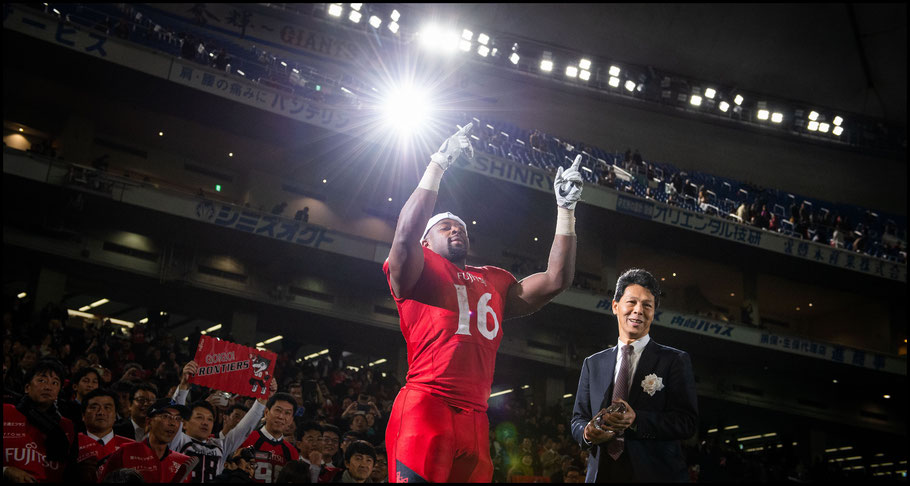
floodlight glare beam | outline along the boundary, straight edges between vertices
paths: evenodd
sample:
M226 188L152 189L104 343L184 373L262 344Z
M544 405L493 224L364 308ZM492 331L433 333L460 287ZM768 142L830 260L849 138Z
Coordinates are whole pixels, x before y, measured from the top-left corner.
M342 4L333 3L335 4L330 4L328 8L328 14L332 16L339 17L341 16L343 9L341 5Z
M520 57L517 53L513 52L510 56L509 59L512 64L517 65L520 59Z

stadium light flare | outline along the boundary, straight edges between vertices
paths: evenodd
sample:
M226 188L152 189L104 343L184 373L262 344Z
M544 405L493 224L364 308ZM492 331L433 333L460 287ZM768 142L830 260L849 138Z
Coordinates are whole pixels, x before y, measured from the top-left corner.
M823 132L821 133L826 133L829 131L830 125L827 123L822 122L822 123L819 124L818 131Z
M771 116L771 121L774 123L781 123L783 118L782 114L778 112L774 112Z
M579 75L580 78L585 81L589 81L591 73L589 71L582 69Z
M509 59L511 63L516 66L520 59L520 57L517 53L513 52L510 56Z
M741 106L744 100L743 96L737 94L734 99L734 103L738 106Z
M388 121L389 125L396 128L400 135L408 136L421 127L426 125L431 109L428 94L423 90L410 87L394 88L383 101L380 108L383 115Z
M553 63L551 59L545 57L545 58L541 60L540 65L540 69L545 72L551 72L553 68Z
M770 113L768 110L762 109L760 110L759 110L757 114L757 118L760 120L768 120Z
M399 28L399 24L394 21L388 25L389 30L393 33L393 34L398 32Z
M349 20L350 20L355 23L359 23L362 17L362 15L359 11L353 10L352 10L349 16Z
M807 126L808 131L817 131L819 127L819 122L815 121L810 121Z
M712 88L707 88L704 93L705 97L709 99L714 99L714 98L716 94L716 90Z
M809 120L813 121L817 121L819 116L819 113L815 111L811 111L808 117Z
M579 67L583 70L590 70L591 66L591 61L588 59L582 58L579 63Z
M390 15L390 19L391 18L393 22L397 22L400 18L400 13L397 9L393 9L393 10Z
M483 57L487 57L490 51L490 49L485 45L480 45L477 50L477 53Z
M728 102L724 101L721 101L719 105L719 109L723 112L725 113L729 110L730 106Z
M836 126L832 131L833 134L837 136L840 136L843 132L844 130L842 126Z
M567 66L565 72L567 77L574 78L578 76L578 68L574 66Z
M465 40L461 40L459 44L459 49L464 52L467 52L471 50L472 45L470 41Z
M620 73L620 68L616 66L611 65L609 69L609 75L614 77L618 77Z
M630 91L631 92L635 89L636 85L636 83L635 82L631 80L627 80L624 86L625 86L626 90Z
M378 17L374 15L370 17L369 22L371 26L375 28L379 28L382 24L382 20Z
M613 76L612 75L609 79L608 84L613 87L615 88L619 86L620 82L620 78Z
M833 118L833 123L835 126L839 126L842 124L843 120L843 118L839 116L835 116L834 120Z
M489 41L489 37L488 35L484 33L480 33L478 36L478 42L483 45L487 45Z
M462 33L462 38L466 40L471 41L473 38L473 32L467 29L464 29Z
M337 3L334 3L329 5L328 10L328 14L332 16L339 17L341 16L343 9L341 4Z
M17 298L22 299L26 297L27 295L27 293L26 292L22 292L18 294L17 293Z
M691 105L696 106L700 106L702 101L702 97L698 95L692 95L689 101Z

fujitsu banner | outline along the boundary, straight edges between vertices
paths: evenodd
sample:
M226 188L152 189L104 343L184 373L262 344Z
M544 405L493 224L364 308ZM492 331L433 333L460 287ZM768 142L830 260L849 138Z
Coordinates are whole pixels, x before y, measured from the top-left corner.
M190 383L214 389L256 398L268 398L269 383L274 374L276 356L273 352L256 349L204 335L200 339L194 359L198 366L197 373L190 379Z

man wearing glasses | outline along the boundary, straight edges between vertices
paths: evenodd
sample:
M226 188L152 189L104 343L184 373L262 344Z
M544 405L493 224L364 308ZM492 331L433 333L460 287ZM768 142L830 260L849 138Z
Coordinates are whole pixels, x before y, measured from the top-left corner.
M122 420L114 425L114 434L138 441L144 440L147 436L146 428L148 407L157 401L158 388L153 384L148 382L143 382L136 385L132 390L129 411L129 417Z
M123 445L119 450L112 454L99 471L99 479L103 480L110 472L123 468L132 468L139 472L145 481L151 483L172 482L183 464L190 460L189 456L170 450L168 445L177 433L182 422L189 418L189 411L185 406L177 404L168 398L162 398L155 402L148 408L145 432L147 437L142 441ZM182 481L178 478L176 482L189 482L190 475L185 473Z

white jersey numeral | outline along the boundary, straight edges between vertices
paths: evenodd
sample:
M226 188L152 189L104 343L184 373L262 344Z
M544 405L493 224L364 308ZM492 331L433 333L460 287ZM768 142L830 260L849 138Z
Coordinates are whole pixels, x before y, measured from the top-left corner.
M493 340L497 335L499 330L499 320L493 309L488 304L493 295L490 293L484 293L479 299L477 305L477 327L482 336L489 340ZM470 321L471 313L469 305L466 286L455 284L455 287L459 310L458 323L458 327L455 334L464 335L471 335L470 328ZM493 329L489 328L487 315L491 315L493 320Z

